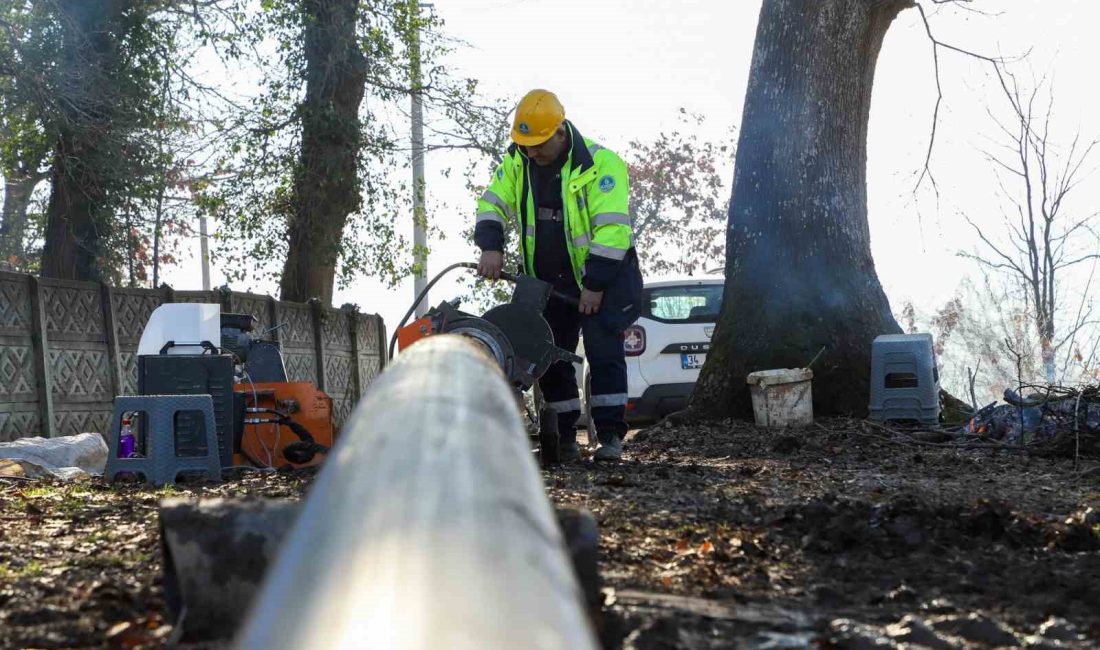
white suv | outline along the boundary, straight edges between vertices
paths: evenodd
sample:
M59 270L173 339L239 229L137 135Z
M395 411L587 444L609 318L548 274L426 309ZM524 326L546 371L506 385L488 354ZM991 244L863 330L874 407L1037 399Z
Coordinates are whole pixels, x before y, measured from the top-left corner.
M626 416L629 423L640 423L653 420L685 408L706 356L720 311L724 282L721 276L702 277L650 282L644 285L641 314L637 322L625 331L624 338L628 376L628 400ZM587 362L583 370L584 424L589 421L588 401L590 382Z

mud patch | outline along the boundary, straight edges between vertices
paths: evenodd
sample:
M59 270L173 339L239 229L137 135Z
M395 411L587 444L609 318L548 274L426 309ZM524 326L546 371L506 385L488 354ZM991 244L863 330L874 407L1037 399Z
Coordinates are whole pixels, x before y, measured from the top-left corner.
M816 551L827 553L866 547L888 557L897 557L924 547L951 547L963 550L979 546L999 544L1015 549L1047 549L1072 553L1100 551L1100 539L1091 509L1083 509L1064 517L1023 512L1014 509L1007 502L982 499L973 504L929 505L916 496L909 496L878 503L840 498L835 495L827 495L802 504L788 507L771 524L795 531L804 530L803 547Z

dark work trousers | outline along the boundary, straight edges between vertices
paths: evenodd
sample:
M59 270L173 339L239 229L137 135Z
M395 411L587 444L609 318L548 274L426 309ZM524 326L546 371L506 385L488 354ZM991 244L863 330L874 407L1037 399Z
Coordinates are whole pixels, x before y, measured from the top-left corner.
M579 335L583 332L585 353L590 371L589 400L591 416L598 440L606 445L615 437L622 439L627 431L625 413L628 396L628 385L622 332L639 316L643 286L636 250L631 248L618 268L612 281L605 289L599 313L589 316L581 315L576 307L551 297L543 314L552 330L556 345L571 352L576 352ZM568 362L558 362L549 368L539 383L546 405L557 412L561 442L570 444L576 440L575 426L580 414L580 403L575 368ZM555 282L557 289L578 298L581 291L575 284Z
M581 315L576 308L552 297L543 314L551 328L556 346L575 353L579 336L583 331L585 353L590 369L590 389L591 413L598 440L606 445L613 437L623 438L626 433L625 411L628 388L622 329L614 328L598 315ZM580 413L580 403L575 368L571 363L559 361L550 367L538 383L548 408L557 412L560 436L562 443L576 443L576 426ZM579 290L574 289L575 295L579 295Z

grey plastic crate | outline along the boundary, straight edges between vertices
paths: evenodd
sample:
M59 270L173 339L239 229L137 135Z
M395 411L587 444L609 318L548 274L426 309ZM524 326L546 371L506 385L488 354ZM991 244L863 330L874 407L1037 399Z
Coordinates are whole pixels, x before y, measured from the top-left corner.
M871 419L879 421L896 420L916 420L926 424L936 424L939 418L940 408L939 394L940 388L939 375L934 352L932 335L924 333L917 334L883 335L876 337L872 346L872 360L869 410Z
M114 402L114 410L108 437L109 450L104 477L111 482L121 473L141 473L147 482L158 486L175 482L180 472L202 472L207 478L217 481L222 478L213 402L211 395L147 395L143 396L118 396ZM179 456L176 452L175 414L187 411L200 411L204 418L205 448L203 455ZM140 458L117 458L121 428L121 416L127 412L140 412L144 414L145 456Z

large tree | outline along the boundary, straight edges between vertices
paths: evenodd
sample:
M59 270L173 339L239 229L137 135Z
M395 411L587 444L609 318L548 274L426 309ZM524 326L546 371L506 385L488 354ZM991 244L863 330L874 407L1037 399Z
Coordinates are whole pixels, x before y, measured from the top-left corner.
M16 250L28 244L23 231L32 223L31 236L37 238L41 226L22 217L34 183L48 171L50 189L43 245L34 240L34 248L42 247L40 267L43 275L63 278L121 281L126 268L131 282L144 281L146 266L173 259L164 245L182 233L183 178L203 161L202 149L222 140L209 125L223 93L192 74L199 50L216 53L229 63L250 43L240 27L245 0L8 0L0 4L0 160L7 185L0 251L23 269L39 266ZM149 244L160 253L149 255Z
M314 297L331 304L341 241L348 216L360 207L358 160L361 143L360 106L365 90L367 62L360 48L358 36L359 0L306 0L302 5L306 88L299 114L302 124L301 156L294 174L288 229L288 253L281 281L281 297L285 300L304 301Z
M215 177L200 184L197 195L202 208L219 219L215 251L222 270L234 282L259 277L279 281L283 299L300 301L315 298L330 304L335 287L367 274L395 283L413 270L413 258L399 229L411 229L410 188L393 173L409 160L405 121L393 118L405 108L410 92L410 41L413 30L421 30L420 60L425 74L419 90L426 114L427 151L461 149L488 152L489 133L498 127L500 107L477 99L477 81L454 77L436 62L449 46L435 16L415 14L416 3L399 0L264 0L250 19L252 33L277 48L278 66L268 56L256 61L263 92L234 113Z
M871 95L876 62L884 36L899 12L915 4L908 0L764 0L760 14L737 151L726 244L727 256L724 308L691 404L706 415L745 415L751 411L745 376L754 370L806 366L822 347L825 351L814 365L814 407L816 413L865 413L867 408L871 342L876 335L901 332L876 274L871 254L866 197L866 144Z
M68 279L101 280L106 278L108 243L115 230L115 212L138 167L148 158L149 148L139 134L157 119L152 105L157 71L152 70L142 55L150 51L149 40L154 38L147 4L122 0L48 0L45 4L58 34L56 60L42 62L53 75L48 82L52 100L48 110L55 143L52 158L51 192L47 212L47 225L41 270L42 276Z
M5 7L0 13L0 74L0 174L4 179L3 203L0 212L0 263L6 263L18 269L27 268L25 244L28 214L35 188L49 176L45 164L50 144L39 115L34 106L23 93L22 83L17 81L16 69L20 66L13 43L17 43L27 14L16 7Z
M32 266L27 249L28 213L36 187L48 177L47 157L52 143L44 128L41 106L35 101L40 87L27 72L36 57L32 54L28 57L27 46L38 34L34 11L25 2L0 5L0 174L4 179L3 205L0 211L0 265L9 269L25 270Z

